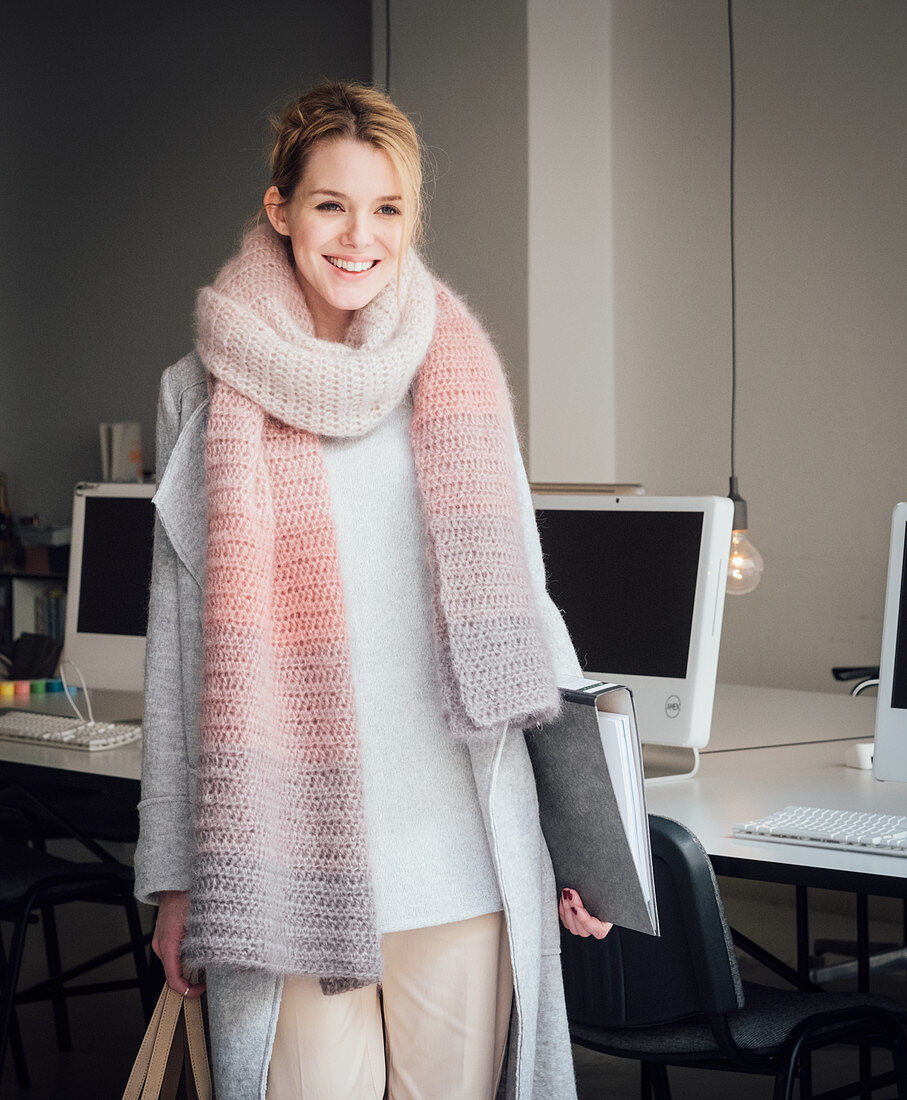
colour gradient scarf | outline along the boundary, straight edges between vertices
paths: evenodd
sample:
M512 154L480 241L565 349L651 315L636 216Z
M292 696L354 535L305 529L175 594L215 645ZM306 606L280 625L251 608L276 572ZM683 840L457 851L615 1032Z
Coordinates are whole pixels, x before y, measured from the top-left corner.
M506 724L520 726L553 718L559 703L550 656L537 620L518 509L509 396L501 367L486 335L464 305L410 254L403 266L399 292L394 281L355 316L344 343L317 340L304 296L278 236L268 228L255 230L198 300L198 351L213 380L206 443L208 537L195 858L184 961L195 968L212 963L318 976L326 993L380 981L381 961L365 833L360 749L335 530L319 436L358 436L370 430L413 389L411 443L424 509L427 554L432 568L439 686L453 737L492 738Z

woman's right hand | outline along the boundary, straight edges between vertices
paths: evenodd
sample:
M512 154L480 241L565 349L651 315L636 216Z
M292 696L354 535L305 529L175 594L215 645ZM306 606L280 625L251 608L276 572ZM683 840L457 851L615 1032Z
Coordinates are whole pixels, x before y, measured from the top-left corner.
M184 937L189 905L189 891L160 891L158 914L152 941L152 948L163 964L167 985L180 994L189 997L199 997L205 992L206 986L203 980L194 985L184 976L181 957L181 945Z

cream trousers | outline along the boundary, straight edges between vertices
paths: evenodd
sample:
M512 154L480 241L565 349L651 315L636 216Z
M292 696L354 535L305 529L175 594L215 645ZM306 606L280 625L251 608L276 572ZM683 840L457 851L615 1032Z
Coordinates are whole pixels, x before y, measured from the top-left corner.
M285 978L268 1075L267 1100L381 1100L386 1095L389 1100L493 1100L508 1038L513 982L504 914L500 912L428 928L383 935L384 978L380 994L376 985L325 997L316 978L291 976Z

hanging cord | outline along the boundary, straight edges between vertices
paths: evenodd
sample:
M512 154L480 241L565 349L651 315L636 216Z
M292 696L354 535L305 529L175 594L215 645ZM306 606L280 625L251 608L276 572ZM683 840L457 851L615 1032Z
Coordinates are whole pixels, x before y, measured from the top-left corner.
M729 57L730 93L730 184L729 188L731 295L731 313L732 388L731 401L731 477L736 479L735 454L736 404L737 376L736 351L736 333L737 311L736 282L735 202L736 115L735 92L735 59L733 27L733 0L727 0Z
M391 46L390 35L391 31L390 10L390 0L386 0L385 7L385 90L388 95L390 94L390 56Z
M66 697L80 722L91 726L95 725L91 703L90 694L80 669L70 659L66 659L60 663L60 676ZM79 678L85 698L85 702L88 715L87 720L82 714L70 693L64 670L66 665L71 665Z

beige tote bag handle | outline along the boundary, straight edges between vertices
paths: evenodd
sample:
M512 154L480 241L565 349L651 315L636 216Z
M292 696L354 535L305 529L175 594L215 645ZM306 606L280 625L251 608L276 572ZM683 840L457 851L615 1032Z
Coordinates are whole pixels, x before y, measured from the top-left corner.
M200 1100L214 1100L205 1037L201 1003L199 998L186 999L165 984L145 1034L123 1095L123 1100L174 1100L187 1056L193 1073L187 1082L190 1094Z

